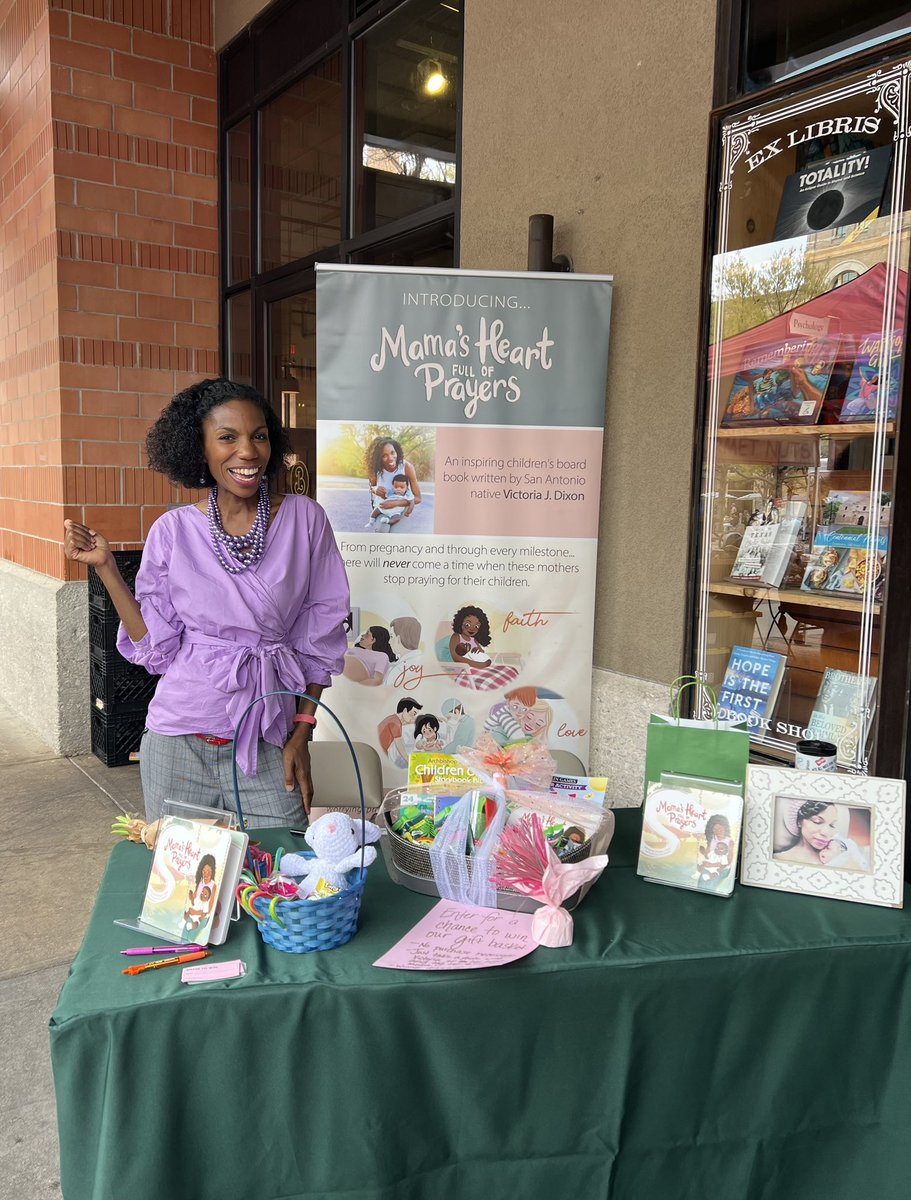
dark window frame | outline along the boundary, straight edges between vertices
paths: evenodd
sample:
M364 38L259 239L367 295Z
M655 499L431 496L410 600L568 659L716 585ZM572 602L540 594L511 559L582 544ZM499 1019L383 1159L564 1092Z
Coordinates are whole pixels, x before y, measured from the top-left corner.
M355 0L326 0L325 8L334 11L338 26L327 37L324 23L311 38L303 37L304 53L289 67L273 78L265 78L262 66L270 41L290 18L299 26L302 12L313 10L304 0L275 0L219 53L219 203L225 217L220 224L219 248L222 345L222 371L228 373L230 359L228 301L246 290L251 295L254 385L268 395L268 306L275 299L312 288L316 262L368 261L371 248L451 219L454 233L453 262L459 264L461 173L458 169L453 197L357 236L349 236L353 225L351 213L355 116L351 73L356 39L406 4L409 0L380 0L358 16ZM343 236L338 244L265 272L260 271L261 207L261 109L333 53L340 53L343 103L341 204ZM251 278L227 283L228 221L228 183L225 165L228 133L248 116L251 120ZM461 163L463 55L459 56L459 99L456 128L456 162ZM464 34L464 9L459 16Z

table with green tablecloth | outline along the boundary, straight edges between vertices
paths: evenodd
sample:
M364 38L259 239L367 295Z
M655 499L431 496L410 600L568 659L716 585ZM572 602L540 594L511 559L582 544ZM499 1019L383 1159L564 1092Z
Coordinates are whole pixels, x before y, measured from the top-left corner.
M648 1200L716 1196L724 1200L838 1200L862 1196L907 1200L911 1180L911 913L741 887L728 899L648 884L633 872L639 812L621 811L609 867L576 912L574 944L494 969L429 973L381 969L372 966L435 902L391 883L380 860L369 871L359 933L336 950L294 956L264 946L252 920L244 915L209 961L243 958L249 973L231 982L183 985L178 966L126 977L118 950L141 940L112 922L138 913L151 859L144 847L120 843L112 853L90 925L50 1023L64 1200ZM255 831L264 847L296 844L285 831Z

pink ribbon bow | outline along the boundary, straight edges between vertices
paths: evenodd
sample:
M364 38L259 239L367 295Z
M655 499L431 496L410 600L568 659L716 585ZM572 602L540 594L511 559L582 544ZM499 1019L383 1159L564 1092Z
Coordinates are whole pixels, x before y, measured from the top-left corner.
M597 878L608 863L608 855L598 855L573 863L562 863L547 841L540 816L532 812L514 826L508 826L502 831L491 882L499 889L507 887L540 901L541 905L533 915L531 933L537 944L553 948L570 945L573 939L573 922L571 914L561 905L584 884Z
M488 731L484 731L477 740L475 746L463 748L456 757L484 781L504 787L509 779L525 787L544 792L549 791L553 776L555 763L546 746L537 740L500 747Z

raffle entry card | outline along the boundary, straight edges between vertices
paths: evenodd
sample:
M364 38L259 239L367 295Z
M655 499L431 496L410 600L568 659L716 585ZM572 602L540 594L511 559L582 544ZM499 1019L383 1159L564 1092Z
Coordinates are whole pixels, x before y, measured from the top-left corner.
M442 899L412 930L373 964L379 967L412 970L438 970L471 969L503 965L517 960L532 952L537 946L531 935L532 914L465 905Z

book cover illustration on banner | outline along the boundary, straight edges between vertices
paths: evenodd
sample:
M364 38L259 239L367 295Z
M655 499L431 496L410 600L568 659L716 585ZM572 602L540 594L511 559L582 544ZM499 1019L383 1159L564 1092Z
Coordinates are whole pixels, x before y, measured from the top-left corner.
M730 574L730 579L747 582L760 582L776 587L780 584L792 556L806 516L807 506L805 501L786 501L779 497L768 501L761 510L757 509L744 530Z
M722 420L724 426L743 424L815 424L818 418L837 357L839 338L831 336L822 338L793 336L780 341L751 348L744 355L734 381Z
M219 910L226 863L236 832L204 822L164 816L159 829L150 874L140 917L140 924L156 929L176 941L184 940L207 944ZM233 896L230 891L224 899L230 906Z
M806 737L833 742L837 747L837 761L840 766L854 766L858 756L860 734L865 710L871 718L875 705L874 696L876 681L874 677L826 667L806 732Z
M869 333L860 338L857 352L845 395L838 417L840 422L848 423L875 420L877 413L877 408L884 390L886 397L886 419L893 420L896 414L901 378L903 336L901 332L895 332L892 338L892 353L886 377L883 362L883 339L881 333Z
M743 806L742 790L738 785L690 776L662 773L660 781L650 783L643 807L643 824L637 872L649 881L729 897L733 890L741 829Z
M863 526L830 525L817 529L801 586L802 590L810 592L829 592L861 598L868 594L877 602L882 600L889 537L888 528L881 530L877 536L875 549L871 544L872 537L869 529Z
M785 656L769 651L734 645L718 697L718 716L720 720L745 719L751 730L767 728L777 700L786 664Z
M892 147L885 146L874 149L856 151L841 156L808 163L799 171L787 178L783 191L774 234L776 241L807 235L863 221L880 207L892 157Z

